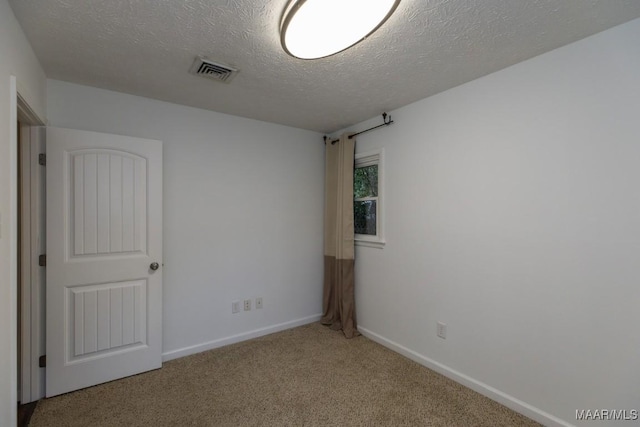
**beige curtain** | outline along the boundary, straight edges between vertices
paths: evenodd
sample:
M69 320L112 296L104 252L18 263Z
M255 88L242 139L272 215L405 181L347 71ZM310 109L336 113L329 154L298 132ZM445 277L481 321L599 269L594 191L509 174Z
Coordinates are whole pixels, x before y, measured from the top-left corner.
M330 326L336 330L342 330L348 339L358 335L355 312L354 281L354 229L353 206L353 176L355 140L344 134L338 141L333 143L327 140L325 150L325 206L324 229L324 290L322 323Z

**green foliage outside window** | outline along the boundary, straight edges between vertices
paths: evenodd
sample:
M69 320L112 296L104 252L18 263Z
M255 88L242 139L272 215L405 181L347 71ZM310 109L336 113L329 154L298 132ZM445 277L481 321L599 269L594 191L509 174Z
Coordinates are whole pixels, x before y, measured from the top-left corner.
M369 197L378 197L378 165L373 165L371 166L356 168L354 171L354 199L359 199Z
M377 211L378 183L378 165L362 167L354 169L354 212L355 234L376 235L377 231L376 227L377 223L376 219Z

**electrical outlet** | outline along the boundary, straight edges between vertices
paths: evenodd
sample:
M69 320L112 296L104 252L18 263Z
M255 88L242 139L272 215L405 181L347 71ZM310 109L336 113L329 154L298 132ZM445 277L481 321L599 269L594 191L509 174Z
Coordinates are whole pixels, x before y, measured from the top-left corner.
M251 300L249 299L245 300L244 301L244 311L250 311L251 309Z
M232 313L238 313L240 310L240 301L233 301L232 304Z
M262 297L257 297L255 303L255 308L258 309L262 309L263 307L263 302Z
M437 322L437 336L443 339L446 339L447 330L447 326L446 324L441 322Z

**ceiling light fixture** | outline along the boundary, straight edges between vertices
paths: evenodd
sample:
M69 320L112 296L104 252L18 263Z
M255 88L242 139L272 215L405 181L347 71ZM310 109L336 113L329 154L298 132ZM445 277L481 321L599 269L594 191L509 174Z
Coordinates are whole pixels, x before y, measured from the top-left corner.
M342 51L362 41L375 31L388 19L398 6L400 0L291 0L284 12L280 30L282 46L288 54L301 59L316 59L326 57Z

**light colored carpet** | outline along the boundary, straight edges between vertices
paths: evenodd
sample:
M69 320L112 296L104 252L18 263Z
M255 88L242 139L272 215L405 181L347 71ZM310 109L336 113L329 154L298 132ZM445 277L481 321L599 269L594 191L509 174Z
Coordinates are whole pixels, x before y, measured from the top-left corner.
M159 370L40 401L30 423L30 427L53 426L366 426L534 426L538 424L362 336L347 341L341 333L316 323L168 362Z

